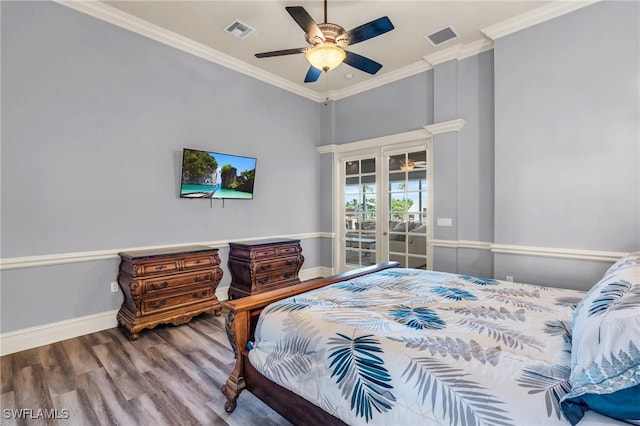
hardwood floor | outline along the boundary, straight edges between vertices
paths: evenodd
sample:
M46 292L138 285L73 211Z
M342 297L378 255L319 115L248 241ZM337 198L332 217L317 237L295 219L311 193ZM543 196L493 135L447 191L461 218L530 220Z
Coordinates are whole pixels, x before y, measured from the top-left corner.
M137 341L129 341L121 329L115 328L0 357L1 377L0 425L151 425L291 425L287 421L247 391L239 396L237 409L231 414L224 411L225 399L220 390L232 369L234 359L224 328L224 318L205 313L182 326L160 326L152 330L144 330ZM22 418L16 419L14 409L23 409Z

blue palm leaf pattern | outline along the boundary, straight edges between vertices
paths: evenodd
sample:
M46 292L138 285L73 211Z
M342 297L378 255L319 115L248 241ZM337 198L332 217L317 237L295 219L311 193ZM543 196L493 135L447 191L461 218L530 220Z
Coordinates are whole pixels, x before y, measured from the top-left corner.
M390 316L400 323L412 328L420 330L425 329L441 329L446 327L446 323L432 310L426 307L418 307L414 308L404 305L398 305L389 311Z
M521 377L516 380L520 386L530 389L527 394L534 394L544 392L545 398L545 403L548 417L555 413L557 418L561 419L560 399L571 390L571 385L569 380L571 371L570 366L560 365L555 365L533 364L523 368Z
M535 289L532 291L528 291L523 288L488 288L481 290L488 293L506 297L515 297L536 298L540 297L540 289Z
M572 330L569 322L567 321L555 320L546 322L544 326L542 331L548 334L553 335L562 335L565 342L570 344L572 341Z
M477 300L477 297L465 290L452 287L436 286L431 289L432 293L433 292L448 299L450 299L459 301L464 299L467 300Z
M499 281L495 279L489 278L480 278L472 276L466 275L458 275L458 278L462 279L476 285L483 286L491 285L495 285L499 283Z
M566 296L568 297L561 297L556 299L555 305L560 306L565 306L570 307L570 308L575 310L578 305L582 299L583 298L577 297L570 297Z
M328 346L333 347L328 358L332 360L329 368L333 368L331 377L336 376L336 381L342 391L343 399L350 399L352 411L355 407L357 417L364 417L366 422L373 418L373 409L381 413L391 410L396 399L392 392L391 377L388 371L384 366L384 361L375 353L383 353L380 342L369 335L360 336L353 339L340 333L336 333L337 337L329 338Z
M513 312L501 306L499 310L491 306L490 307L480 306L456 306L454 307L448 307L442 308L443 310L452 311L457 314L462 315L470 315L475 317L490 318L495 320L499 319L503 320L508 319L521 322L525 322L525 309L519 309Z
M513 421L505 415L506 411L497 405L504 403L484 391L487 389L473 381L462 378L468 375L460 369L429 357L412 359L400 377L406 376L406 384L415 376L414 387L418 388L418 392L424 403L429 395L431 406L434 412L447 419L448 423L453 426L460 425L475 425L486 424L507 426L513 425Z
M536 312L549 311L549 308L543 305L534 303L529 301L523 300L517 297L506 296L501 294L489 294L487 297L490 299L498 301L504 304L508 304L531 311Z
M406 348L414 348L423 351L429 351L431 356L438 354L443 357L450 357L456 360L462 358L468 362L473 358L483 364L497 365L500 359L501 350L500 346L492 347L484 347L479 344L473 339L467 343L459 338L453 339L449 337L444 338L439 336L427 336L419 338L403 337L386 337L390 340L405 343Z
M600 296L592 301L588 311L588 316L600 315L610 310L615 310L634 307L640 308L640 286L634 286L627 281L623 280L609 282L600 292Z
M286 382L288 377L296 376L308 373L312 366L312 360L304 355L310 352L309 348L312 344L312 336L289 335L284 339L279 341L274 351L270 353L265 364L270 376L273 377L280 383Z
M467 325L472 330L476 331L481 335L485 330L488 335L497 341L501 341L509 347L514 348L523 348L525 345L541 351L546 346L533 336L528 336L522 333L488 320L471 318L463 318L457 322L462 325Z
M615 390L637 385L639 380L633 375L640 365L640 351L631 340L629 343L629 351L620 350L617 356L612 352L610 355L610 360L604 357L602 359L594 361L584 370L572 380L573 391L577 392L582 387L587 387L594 383L598 383L599 388L608 388Z

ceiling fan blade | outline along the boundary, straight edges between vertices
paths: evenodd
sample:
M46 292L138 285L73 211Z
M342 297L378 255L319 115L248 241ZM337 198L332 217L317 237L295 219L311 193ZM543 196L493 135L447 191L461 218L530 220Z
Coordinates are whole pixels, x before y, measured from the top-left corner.
M370 74L375 74L382 68L381 64L368 58L352 52L346 51L346 57L343 62L353 67Z
M271 57L288 55L302 53L304 53L309 49L305 47L304 48L300 48L288 49L275 51L265 52L256 54L254 55L258 58L264 58Z
M286 7L287 11L300 27L313 39L317 39L321 42L326 40L322 32L316 23L313 19L302 6L292 6L290 7Z
M313 82L317 81L320 76L322 72L322 71L312 66L310 66L306 75L304 82L306 83Z
M349 43L347 44L352 45L383 34L394 29L393 25L387 16L385 16L362 25L351 30L338 38L348 37Z

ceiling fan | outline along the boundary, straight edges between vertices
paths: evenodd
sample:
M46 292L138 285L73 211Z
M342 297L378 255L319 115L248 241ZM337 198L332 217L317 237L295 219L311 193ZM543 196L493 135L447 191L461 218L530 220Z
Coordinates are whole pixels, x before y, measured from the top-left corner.
M326 72L337 67L343 62L355 68L373 75L383 66L377 62L353 52L345 51L344 47L358 43L385 33L395 28L387 16L382 17L347 31L339 25L327 22L327 0L324 0L324 23L317 24L302 6L285 7L287 11L295 21L306 33L306 40L312 47L295 48L255 54L256 58L263 58L303 53L311 65L303 82L308 83L317 81L323 71Z

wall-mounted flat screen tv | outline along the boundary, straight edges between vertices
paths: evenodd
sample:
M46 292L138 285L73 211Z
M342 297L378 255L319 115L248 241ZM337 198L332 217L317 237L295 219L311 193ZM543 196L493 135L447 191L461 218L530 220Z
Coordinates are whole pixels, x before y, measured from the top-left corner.
M182 198L244 199L253 199L256 162L256 158L225 154L184 148L183 153L180 196Z

